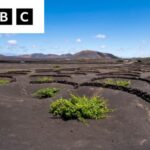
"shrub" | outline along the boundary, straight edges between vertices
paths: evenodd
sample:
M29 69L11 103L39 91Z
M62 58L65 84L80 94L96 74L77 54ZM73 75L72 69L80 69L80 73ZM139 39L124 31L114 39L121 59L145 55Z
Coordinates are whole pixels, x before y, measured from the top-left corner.
M40 79L39 77L37 81L43 83L49 82L54 80L52 79L54 78L48 77L41 77Z
M104 83L106 84L115 85L119 86L128 87L132 84L131 83L130 81L122 80L117 80L107 79L107 81L106 79Z
M58 65L54 65L53 68L60 68L60 66Z
M107 107L106 102L103 98L99 97L94 97L90 98L86 97L87 96L82 97L71 95L71 98L69 99L65 99L63 98L59 99L51 104L50 106L50 110L49 112L56 116L60 117L65 120L73 119L77 119L80 121L84 122L86 118L87 119L101 119L106 117L108 112L112 111Z
M4 85L9 83L11 82L7 79L0 79L0 85Z
M55 93L58 92L58 89L54 88L45 88L41 89L37 91L32 95L35 96L39 98L48 98L54 96Z

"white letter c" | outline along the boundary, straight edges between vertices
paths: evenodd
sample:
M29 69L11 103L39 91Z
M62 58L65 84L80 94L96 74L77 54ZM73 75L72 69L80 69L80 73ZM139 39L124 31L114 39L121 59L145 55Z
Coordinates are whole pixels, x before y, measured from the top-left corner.
M28 15L28 12L23 12L20 17L23 22L28 22L28 19L24 19L23 17L24 15Z

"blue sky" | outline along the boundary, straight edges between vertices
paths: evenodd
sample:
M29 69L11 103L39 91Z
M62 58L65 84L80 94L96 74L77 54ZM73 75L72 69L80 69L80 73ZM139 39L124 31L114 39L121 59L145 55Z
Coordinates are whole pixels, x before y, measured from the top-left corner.
M52 53L56 54L73 53L88 49L92 50L96 50L102 52L111 53L121 57L150 57L150 0L45 0L45 34L0 34L0 53L7 55L14 55L36 53Z

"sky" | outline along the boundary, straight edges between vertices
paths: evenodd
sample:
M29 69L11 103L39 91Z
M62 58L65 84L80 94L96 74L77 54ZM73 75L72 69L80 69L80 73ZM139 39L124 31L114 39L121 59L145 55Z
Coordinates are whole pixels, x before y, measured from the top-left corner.
M73 54L82 50L95 50L101 52L107 53L111 53L117 56L125 58L138 57L150 57L150 0L45 0L45 34L0 34L0 54L9 55L18 55L35 53L54 54L60 54L71 53Z

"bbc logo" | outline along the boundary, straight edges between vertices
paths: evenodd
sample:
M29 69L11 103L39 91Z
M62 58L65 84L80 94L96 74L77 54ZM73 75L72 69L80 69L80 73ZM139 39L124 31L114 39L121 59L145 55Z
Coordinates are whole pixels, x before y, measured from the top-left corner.
M18 8L20 9L16 9L16 25L33 25L33 9L28 9L30 8L26 9L24 9ZM12 18L13 10L11 9L0 9L0 25L11 25L13 24L12 20L13 20Z
M21 33L44 33L44 0L0 0L1 3L0 8L0 34L7 33L5 34L16 33L14 34Z

